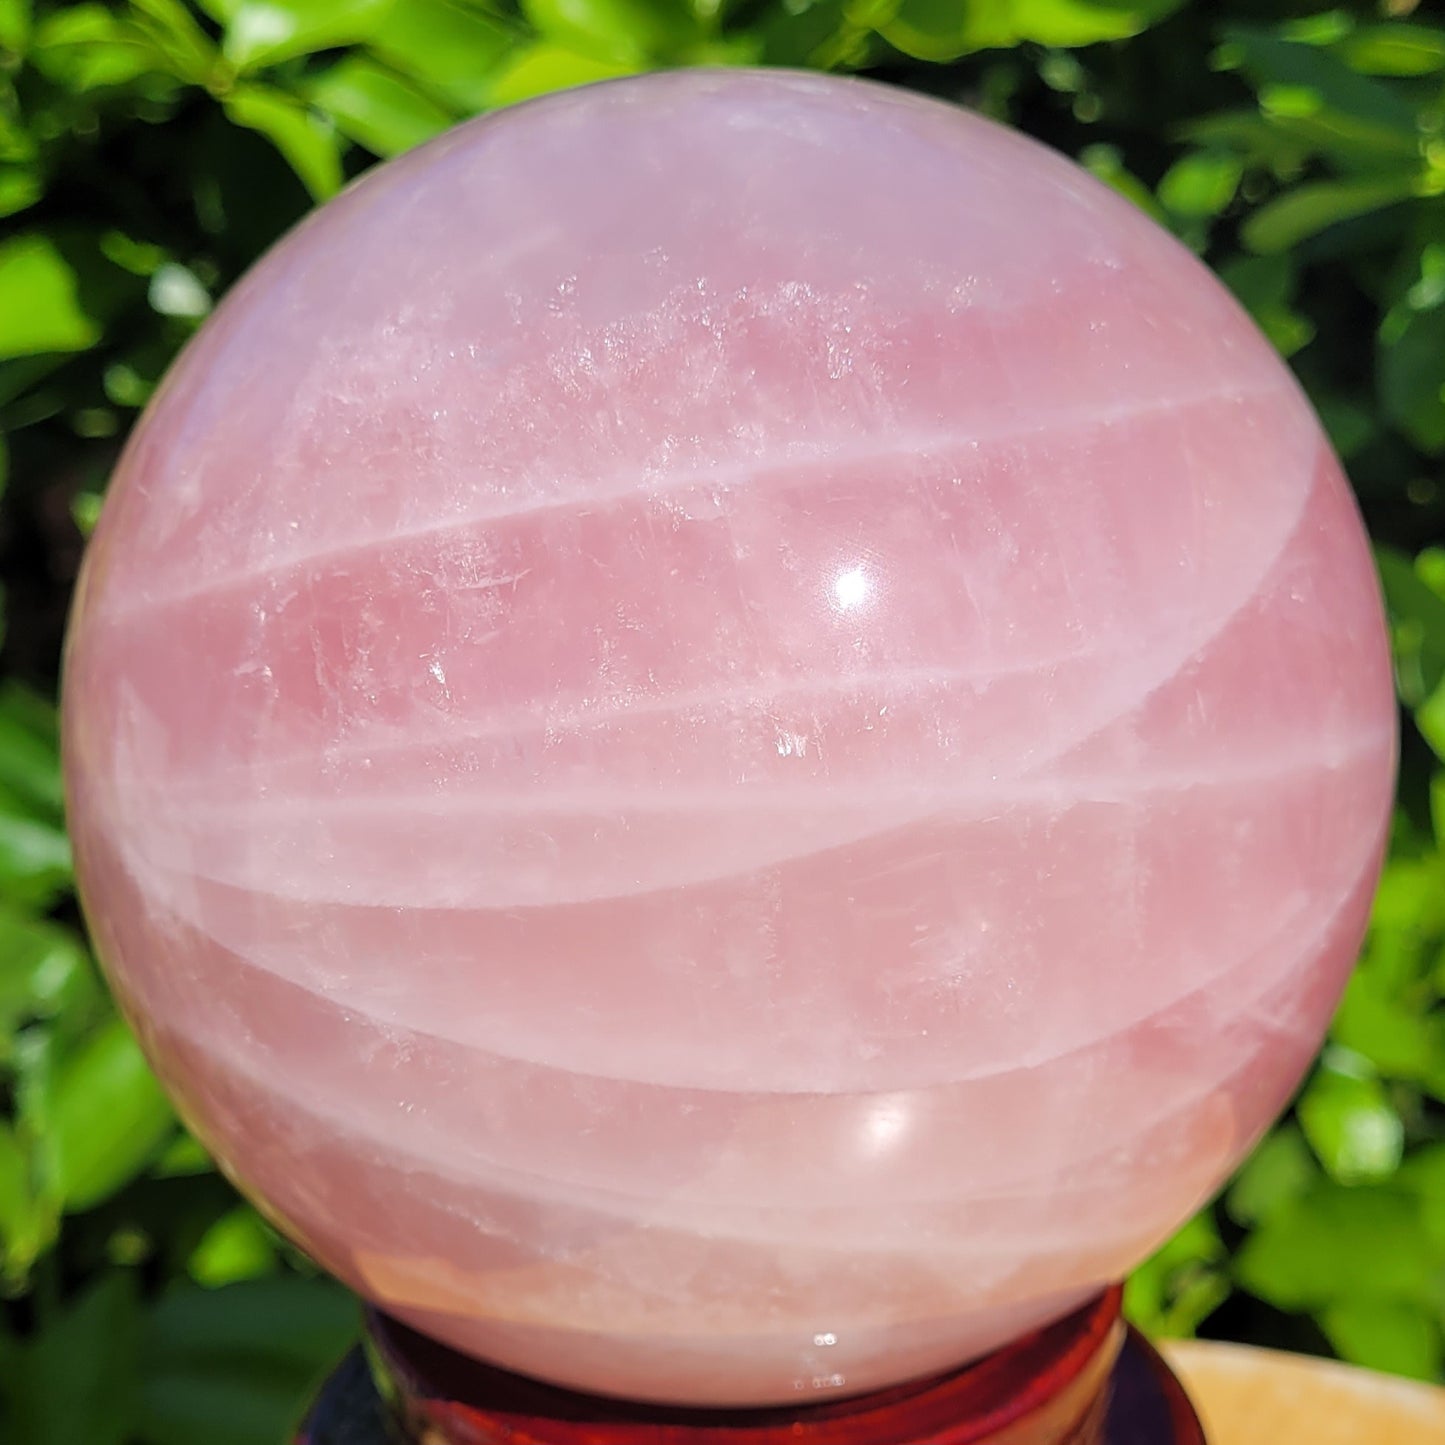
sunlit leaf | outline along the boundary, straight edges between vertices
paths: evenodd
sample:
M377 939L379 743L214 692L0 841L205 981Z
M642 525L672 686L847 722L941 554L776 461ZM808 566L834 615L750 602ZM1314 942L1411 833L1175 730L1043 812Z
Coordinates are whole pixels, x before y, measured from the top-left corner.
M1327 1062L1311 1081L1297 1108L1306 1138L1331 1176L1345 1185L1387 1179L1400 1165L1404 1149L1404 1125L1377 1078L1360 1077L1331 1068Z
M90 1208L136 1177L150 1163L174 1128L173 1112L129 1031L119 1019L111 1019L59 1067L51 1091L46 1122L54 1184L69 1210Z
M46 908L72 883L73 861L69 840L62 826L29 815L27 810L0 796L0 898Z
M693 11L679 0L521 0L522 12L543 37L563 47L606 61L639 66L646 60L667 57L700 35Z
M211 1172L215 1166L210 1156L202 1145L188 1132L180 1131L165 1148L157 1160L152 1171L156 1177L165 1178L187 1177Z
M64 927L15 908L0 906L0 1036L27 1021L52 1017L67 1009L80 1010L89 1018L100 996L90 961L78 938ZM0 1037L0 1058L7 1048Z
M207 315L212 307L211 297L192 271L176 262L162 262L150 276L148 291L150 303L159 314L172 317L197 320Z
M33 205L43 193L43 185L40 175L33 167L21 166L0 166L0 217L12 215Z
M1445 1260L1427 1231L1417 1200L1408 1192L1387 1186L1347 1186L1320 1184L1268 1217L1245 1240L1235 1260L1235 1275L1244 1288L1282 1309L1315 1309L1350 1300L1382 1300L1429 1305L1439 1291Z
M218 1287L266 1274L276 1265L278 1255L271 1234L254 1210L244 1205L234 1209L213 1224L192 1252L187 1267L189 1275L198 1283L210 1287Z
M0 1292L12 1294L22 1290L33 1267L53 1246L60 1232L60 1212L55 1199L40 1187L31 1147L18 1130L0 1122Z
M430 92L470 112L480 109L489 102L488 75L518 41L515 32L490 15L454 0L410 0L392 7L369 37L368 48Z
M0 359L36 353L83 350L95 343L101 333L98 321L83 308L76 273L50 236L34 233L0 241Z
M1231 1217L1242 1225L1256 1225L1283 1211L1305 1194L1320 1177L1320 1169L1303 1137L1293 1125L1285 1124L1271 1131L1241 1168L1226 1197L1226 1206Z
M22 1283L37 1257L53 1242L57 1224L57 1213L37 1192L32 1158L28 1145L9 1124L0 1122L0 1288L10 1294Z
M1223 151L1194 151L1180 158L1162 178L1157 189L1159 200L1170 212L1185 218L1204 218L1214 216L1225 209L1234 198L1243 170L1243 163L1239 156Z
M1166 219L1160 204L1148 187L1127 169L1122 156L1116 147L1099 144L1087 147L1080 154L1079 161L1093 175L1132 202L1141 210L1162 225Z
M300 102L280 90L249 84L237 87L228 94L225 101L226 112L235 123L265 135L286 159L313 197L322 201L340 189L342 177L340 158L334 129Z
M1364 1299L1337 1302L1320 1313L1320 1324L1336 1351L1345 1359L1357 1365L1428 1381L1439 1379L1445 1354L1440 1325L1434 1312L1427 1306L1380 1300Z
M7 50L15 54L23 53L26 48L30 33L33 11L32 0L0 0L0 49Z
M181 0L130 0L131 8L136 14L136 27L150 38L157 51L164 56L172 73L194 84L204 84L214 69L217 57L215 47Z
M97 3L85 3L56 9L37 25L29 45L29 59L42 73L71 89L80 91L124 84L152 72L167 69L166 58L145 31Z
M1433 1008L1434 998L1419 997L1412 1005L1411 993L1367 965L1352 976L1331 1033L1339 1044L1366 1059L1385 1076L1408 1080L1427 1087L1445 1081L1445 1011Z
M1418 191L1418 178L1411 174L1377 179L1326 181L1304 183L1257 210L1243 225L1240 232L1246 244L1253 250L1264 254L1284 251L1334 224L1370 213L1413 197Z
M1212 149L1231 147L1250 165L1266 167L1280 179L1294 179L1301 173L1314 149L1313 143L1303 136L1295 135L1260 115L1257 109L1222 111L1187 121L1180 128L1181 138Z
M398 0L242 0L225 8L224 57L243 74L294 57L367 40Z
M308 87L307 94L314 105L328 114L341 132L382 157L393 156L425 141L449 127L456 117L384 66L355 55L328 69Z
M1139 0L1135 3L1081 0L902 0L890 17L879 19L878 30L898 49L922 59L949 60L976 50L1007 47L1026 42L1062 47L1076 47L1133 36L1179 8L1184 0Z
M0 790L21 801L37 815L59 822L63 808L63 790L59 753L58 721L53 703L22 685L14 682L0 684Z
M541 42L519 47L493 75L489 89L491 104L503 106L551 92L631 73L636 68L622 62L604 60L548 43Z
M1335 51L1353 70L1377 76L1417 76L1430 74L1445 69L1445 31L1427 26L1396 21L1391 23L1358 27L1335 44Z
M1394 141L1415 138L1417 126L1415 111L1405 98L1386 85L1359 74L1333 54L1306 43L1284 39L1254 27L1237 26L1225 29L1226 44L1219 56L1221 64L1242 70L1259 88L1267 110L1272 107L1271 92L1286 113L1293 111L1308 114L1334 113L1376 133L1388 155Z
M1197 1215L1131 1275L1125 1287L1125 1314L1139 1328L1156 1337L1189 1337L1230 1294L1231 1286L1223 1267L1228 1253L1208 1213Z

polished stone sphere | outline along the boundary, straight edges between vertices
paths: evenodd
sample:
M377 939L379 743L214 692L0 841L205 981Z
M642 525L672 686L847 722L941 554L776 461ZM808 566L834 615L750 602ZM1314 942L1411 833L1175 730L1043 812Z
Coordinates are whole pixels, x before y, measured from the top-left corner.
M71 629L64 705L68 785L85 906L116 993L192 1128L276 1224L383 1309L466 1352L570 1386L657 1401L754 1404L861 1391L957 1364L1072 1308L1137 1262L1215 1191L1286 1100L1315 1051L1361 939L1391 803L1395 719L1385 631L1367 543L1347 484L1300 389L1236 303L1188 252L1114 193L1042 146L955 108L857 81L751 71L679 73L595 86L478 120L368 175L281 242L229 296L169 375L121 460L89 555Z

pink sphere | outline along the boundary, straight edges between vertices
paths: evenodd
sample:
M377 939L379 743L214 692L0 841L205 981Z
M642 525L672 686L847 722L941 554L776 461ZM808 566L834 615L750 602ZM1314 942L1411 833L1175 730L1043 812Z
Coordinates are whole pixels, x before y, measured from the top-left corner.
M1361 938L1391 800L1395 708L1376 580L1352 496L1299 388L1236 304L1189 254L1124 201L1040 145L950 107L867 84L791 74L689 72L574 91L470 124L369 176L290 235L237 287L170 375L119 465L74 609L66 684L68 779L84 900L117 994L192 1127L279 1226L368 1299L463 1351L578 1388L670 1402L764 1403L865 1390L956 1364L1072 1307L1137 1262L1213 1192L1284 1103L1316 1048Z

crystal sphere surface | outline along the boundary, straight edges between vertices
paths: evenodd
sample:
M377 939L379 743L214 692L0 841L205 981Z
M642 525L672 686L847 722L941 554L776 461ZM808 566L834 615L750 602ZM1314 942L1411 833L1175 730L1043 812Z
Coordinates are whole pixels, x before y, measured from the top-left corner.
M1382 616L1366 542L1348 487L1296 384L1235 303L1189 254L1122 199L1040 145L948 106L862 83L781 73L685 73L610 83L476 121L371 174L298 228L235 289L171 373L123 457L88 559L69 639L64 728L77 857L89 917L119 998L192 1127L269 1216L345 1282L425 1333L509 1368L620 1396L708 1404L813 1400L951 1367L1071 1308L1143 1257L1216 1188L1298 1083L1340 991L1363 929L1391 799L1395 717Z

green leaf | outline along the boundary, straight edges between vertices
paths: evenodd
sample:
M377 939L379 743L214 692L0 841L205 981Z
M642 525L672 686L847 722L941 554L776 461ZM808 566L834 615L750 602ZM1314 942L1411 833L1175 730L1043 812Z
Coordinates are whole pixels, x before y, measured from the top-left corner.
M1379 546L1375 554L1392 631L1397 684L1402 701L1409 707L1420 707L1445 681L1445 598L1437 594L1419 574L1411 560L1391 547ZM1388 874L1382 882L1382 897L1387 904L1393 896L1384 890L1392 881ZM1404 904L1414 904L1413 889L1398 901ZM1377 898L1377 917L1381 903Z
M1312 396L1316 411L1338 456L1347 463L1379 437L1381 427L1376 410L1346 395L1331 395L1316 390ZM1314 337L1314 328L1307 318L1297 315L1298 330L1280 337L1274 330L1272 320L1262 323L1266 333L1285 356L1290 355ZM1250 258L1264 260L1275 258Z
M0 1284L6 1293L13 1293L23 1284L36 1259L53 1243L58 1227L58 1213L36 1191L33 1164L29 1149L12 1128L0 1122Z
M1319 1323L1333 1346L1343 1359L1358 1365L1426 1381L1437 1382L1445 1365L1445 1348L1442 1344L1441 1330L1430 1310L1423 1306L1376 1300L1350 1300L1333 1304L1321 1313Z
M248 1206L238 1206L213 1224L192 1253L187 1266L188 1273L197 1283L210 1287L217 1287L269 1273L277 1265L278 1257L272 1236L256 1212Z
M370 38L397 0L243 0L229 7L222 50L225 58L242 74L298 56L359 43Z
M1223 1267L1227 1252L1208 1212L1196 1216L1153 1256L1135 1270L1126 1283L1124 1306L1127 1317L1141 1330L1155 1337L1189 1337L1231 1293L1231 1286Z
M1185 218L1210 218L1222 212L1234 198L1243 172L1243 162L1239 156L1223 151L1205 151L1190 152L1176 162L1162 178L1157 189L1159 200L1168 211Z
M1298 277L1294 259L1285 252L1277 255L1240 257L1221 268L1220 276L1283 356L1291 356L1312 340L1315 333L1313 323L1293 305L1298 286Z
M0 48L18 55L24 53L29 38L32 18L32 0L0 0Z
M1437 757L1445 762L1445 686L1441 686L1416 709L1415 716L1416 726Z
M49 1099L46 1123L54 1183L68 1211L93 1207L132 1180L146 1168L176 1126L172 1110L128 1029L120 1019L112 1018L58 1068Z
M60 1214L54 1200L40 1187L31 1151L19 1132L0 1123L0 1289L9 1294L21 1292L34 1265L54 1244L60 1232Z
M1414 107L1392 87L1358 74L1336 56L1311 44L1288 41L1253 27L1229 27L1225 32L1228 41L1219 54L1219 64L1241 70L1256 86L1264 115L1289 130L1304 133L1326 152L1365 158L1376 169L1394 159L1411 162L1418 156L1419 128Z
M1383 178L1314 182L1303 184L1261 207L1242 225L1241 236L1247 246L1258 253L1282 252L1334 224L1362 216L1413 197L1418 192L1419 179L1414 173Z
M1445 306L1438 305L1428 309L1392 313L1382 330L1377 376L1380 397L1386 414L1420 449L1432 453L1445 452Z
M30 60L41 73L67 89L78 91L125 85L149 73L166 70L165 58L145 32L98 4L85 3L57 9L47 16L35 29L29 52Z
M212 298L192 271L176 262L162 262L150 277L148 296L152 308L161 315L198 321L212 310Z
M469 112L481 109L489 102L488 75L516 43L515 34L494 18L452 0L409 0L393 7L372 32L368 48L436 96Z
M7 1035L24 1022L73 1013L83 1024L95 1016L101 995L93 967L79 939L62 926L11 908L0 906L0 1063L8 1054Z
M131 8L138 13L136 28L149 37L158 52L163 55L172 74L192 84L204 85L215 69L217 54L214 46L181 0L130 0Z
M100 335L100 325L82 306L77 275L52 238L33 232L0 242L0 359L41 353L81 351L93 345Z
M1116 147L1103 144L1088 146L1080 154L1079 161L1090 173L1130 201L1146 214L1163 225L1167 221L1163 211L1150 189L1126 168L1122 155Z
M1250 166L1266 168L1279 178L1292 180L1300 174L1313 151L1312 143L1252 110L1221 111L1187 121L1179 128L1182 139L1210 148L1232 148L1244 158Z
M12 166L0 166L0 217L11 215L23 210L34 204L43 195L43 186L39 172L31 166L16 165Z
M1417 1199L1406 1191L1387 1186L1346 1186L1322 1183L1271 1215L1246 1239L1235 1259L1235 1275L1241 1285L1260 1298L1285 1310L1316 1309L1345 1301L1384 1300L1430 1306L1440 1291L1445 1263L1426 1226Z
M1134 3L1113 3L1109 0L955 0L902 0L892 15L878 24L879 33L902 52L925 60L948 61L977 50L1012 47L1025 42L1065 48L1082 46L1134 36L1180 7L1184 0L1138 0Z
M1378 76L1417 76L1431 74L1445 68L1445 32L1432 27L1396 22L1362 26L1336 43L1334 51L1352 70Z
M224 102L226 113L237 124L254 130L269 138L316 200L325 200L340 189L342 176L339 152L333 128L287 94L272 88L249 84L237 87L228 94Z
M28 1213L31 1197L30 1162L27 1153L18 1141L14 1132L8 1125L0 1123L0 1242L4 1243L7 1262L12 1241Z
M1394 987L1419 977L1419 934L1445 933L1445 859L1436 853L1406 854L1402 847L1387 863L1378 886L1372 911L1371 934L1364 961L1372 972L1379 969ZM1375 549L1376 561L1385 590L1385 602L1398 631L1415 618L1412 609L1419 606L1440 606L1445 600L1437 596L1407 559L1395 549L1381 545ZM1445 668L1445 635L1431 639L1423 622L1417 623L1430 659L1421 667ZM1402 957L1396 946L1404 935L1411 945ZM1397 669L1404 663L1397 644Z
M53 704L17 683L0 683L0 789L22 800L39 815L60 821L63 809L63 791L59 755L57 718Z
M1438 1251L1445 1255L1445 1143L1428 1145L1413 1152L1405 1161L1396 1177L1395 1183L1400 1187L1412 1191L1418 1199L1426 1230Z
M621 62L604 60L545 42L539 42L518 48L493 76L490 88L490 103L500 107L552 92L633 73L637 67Z
M360 56L352 56L327 70L308 86L307 93L313 104L330 115L338 130L381 157L390 157L422 143L448 128L456 118L387 68Z
M128 1445L137 1415L137 1355L139 1311L135 1283L128 1271L113 1271L101 1276L77 1301L18 1347L16 1358L0 1374L0 1394L6 1403L11 1438L26 1445Z
M1369 956L1352 977L1331 1031L1336 1043L1368 1060L1381 1074L1429 1087L1445 1083L1445 1011L1438 1010L1434 996L1426 997L1418 988L1400 987L1380 970L1371 967Z
M215 1167L210 1155L194 1136L182 1129L172 1140L161 1153L152 1172L159 1178L183 1178L212 1172Z
M72 885L73 862L69 840L63 828L27 815L13 800L0 796L0 897L45 908Z
M764 12L756 33L758 59L770 65L793 67L816 66L820 60L834 52L840 41L853 27L851 17L854 12L846 0L795 0L795 3L775 6Z
M1337 1071L1326 1062L1314 1076L1296 1108L1306 1137L1331 1177L1345 1185L1386 1179L1398 1168L1404 1152L1404 1126L1377 1079Z
M1292 1124L1283 1124L1270 1133L1253 1152L1239 1171L1226 1197L1226 1207L1230 1216L1241 1225L1256 1225L1278 1214L1306 1194L1320 1178L1319 1169L1302 1135Z
M288 1438L314 1388L355 1339L358 1324L355 1302L330 1281L272 1277L210 1290L184 1285L173 1288L154 1309L142 1350L141 1432L148 1445L249 1445Z
M564 48L605 61L634 66L672 55L700 36L695 17L688 7L665 0L521 0L523 13L542 37Z

